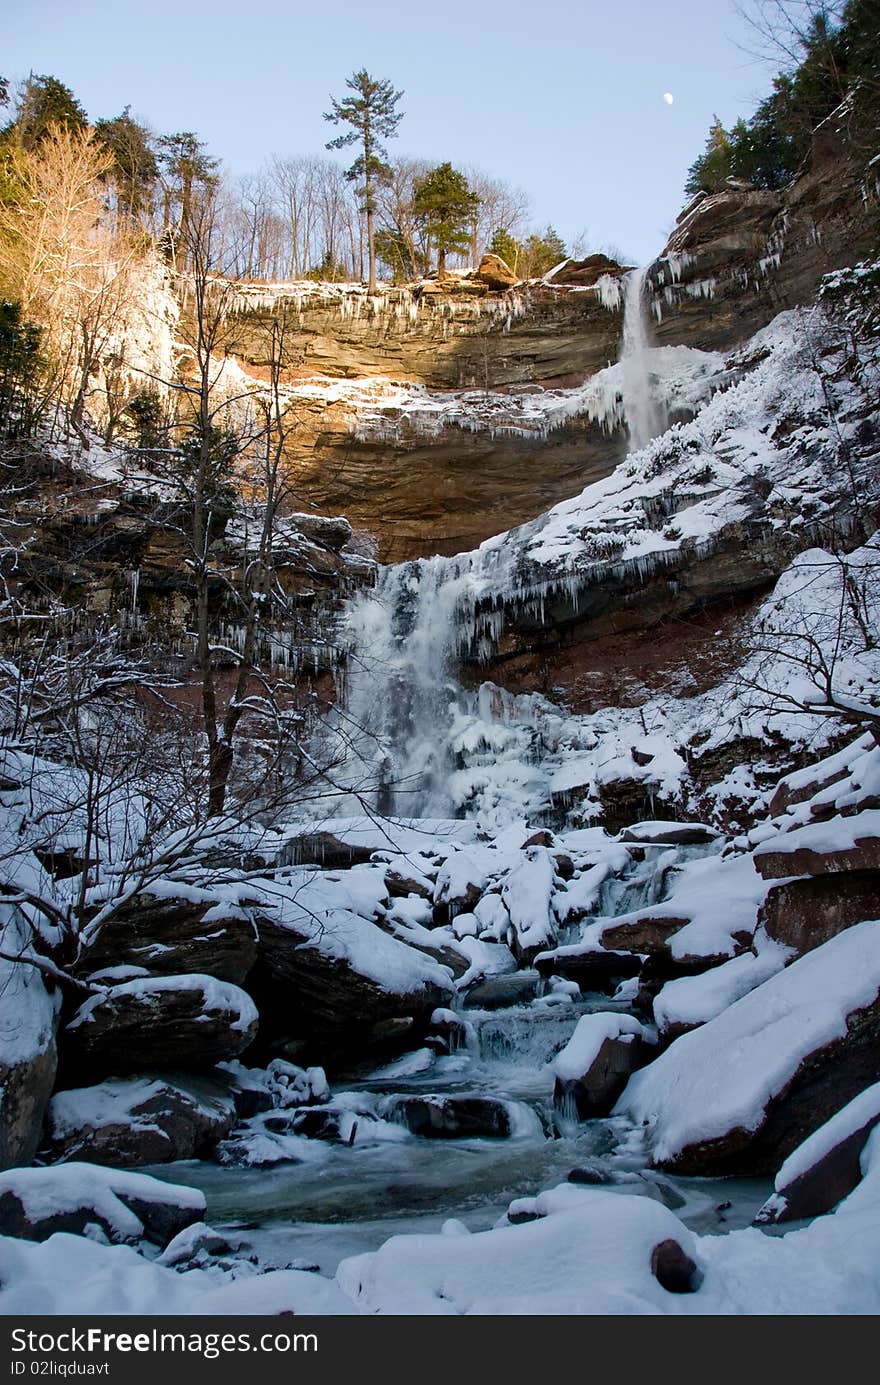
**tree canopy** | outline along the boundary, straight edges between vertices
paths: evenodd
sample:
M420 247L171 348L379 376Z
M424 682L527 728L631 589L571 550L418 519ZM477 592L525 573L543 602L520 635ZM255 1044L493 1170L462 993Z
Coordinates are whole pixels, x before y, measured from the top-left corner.
M439 273L445 272L447 253L465 253L469 247L471 223L480 200L470 188L464 175L446 161L415 182L413 197L413 211L437 252Z

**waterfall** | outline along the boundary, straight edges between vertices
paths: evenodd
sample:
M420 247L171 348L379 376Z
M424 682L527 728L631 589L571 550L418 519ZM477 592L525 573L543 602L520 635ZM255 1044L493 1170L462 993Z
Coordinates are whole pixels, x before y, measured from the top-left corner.
M375 589L354 599L347 612L345 639L349 654L345 686L346 782L360 793L363 804L381 813L413 817L440 817L452 814L448 784L452 767L449 748L450 730L460 689L451 677L448 665L455 648L456 623L455 610L462 584L449 558L433 557L385 568Z
M630 436L630 451L638 451L668 427L665 409L656 397L650 371L651 352L648 317L644 300L646 269L636 269L627 274L625 291L623 341L620 359L624 413Z

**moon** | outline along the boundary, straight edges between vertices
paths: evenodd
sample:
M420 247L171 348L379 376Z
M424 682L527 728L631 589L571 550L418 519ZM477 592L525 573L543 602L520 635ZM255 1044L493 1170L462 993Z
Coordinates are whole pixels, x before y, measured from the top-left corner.
M674 102L674 98L673 94L669 92L665 92L662 99L667 105L671 106Z

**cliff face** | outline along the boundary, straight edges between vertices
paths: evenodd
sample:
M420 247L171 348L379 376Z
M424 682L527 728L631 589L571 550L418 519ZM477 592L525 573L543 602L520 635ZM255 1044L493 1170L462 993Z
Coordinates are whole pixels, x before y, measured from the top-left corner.
M628 452L628 433L614 400L584 397L584 387L619 357L623 320L622 266L598 256L534 282L499 291L476 278L449 277L370 296L357 285L240 285L237 304L236 359L245 373L259 378L265 371L265 327L273 317L285 319L297 349L287 380L298 396L299 427L289 452L305 504L347 515L354 525L375 535L382 563L466 551L506 528L522 524L612 471ZM831 117L817 133L809 166L791 186L777 193L738 186L712 196L702 195L686 208L663 254L650 267L646 280L655 344L729 353L786 307L809 302L823 274L859 259L875 235L878 183L847 148ZM694 408L673 400L672 417L687 420Z
M875 168L851 150L834 114L815 131L810 159L799 177L781 191L755 189L740 183L714 195L699 194L683 211L662 255L650 267L647 278L657 344L685 344L703 349L729 350L769 322L779 311L810 302L823 275L858 261L876 244L880 211L880 179Z

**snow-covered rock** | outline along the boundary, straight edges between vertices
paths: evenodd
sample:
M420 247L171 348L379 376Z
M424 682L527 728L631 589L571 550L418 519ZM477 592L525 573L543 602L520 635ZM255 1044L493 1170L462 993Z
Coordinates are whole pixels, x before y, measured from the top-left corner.
M602 1012L584 1015L580 1018L570 1040L553 1061L555 1106L564 1112L573 1108L578 1118L584 1120L608 1115L633 1072L649 1060L656 1041L646 1028L629 1014Z
M233 984L195 973L178 976L139 978L109 987L106 992L93 995L81 1006L64 1030L64 1056L70 1070L80 1073L109 1075L177 1068L183 1061L187 1068L204 1068L239 1055L256 1036L258 1013L250 996Z
M60 1231L87 1234L93 1229L111 1241L135 1243L145 1239L163 1247L186 1226L204 1219L205 1195L196 1189L163 1182L148 1176L95 1165L71 1162L49 1168L15 1169L0 1175L0 1234L43 1241Z
M801 1141L865 1087L875 1069L880 1026L880 922L856 924L769 979L708 1023L676 1040L656 1061L632 1077L614 1112L646 1125L655 1165L693 1174L752 1173L774 1169Z
M93 1086L58 1092L50 1102L47 1117L47 1153L51 1159L71 1159L123 1168L206 1156L231 1130L237 1119L235 1099L223 1085L206 1077L180 1076L171 1081L142 1078L111 1080Z
M789 1156L776 1174L773 1194L757 1213L757 1223L775 1223L811 1217L830 1211L859 1184L863 1173L861 1155L871 1134L880 1121L880 1082L863 1091L810 1136Z
M675 978L665 983L653 1001L653 1015L663 1040L671 1040L712 1019L782 969L792 954L784 946L765 944L757 954L748 950L718 966L694 975Z

